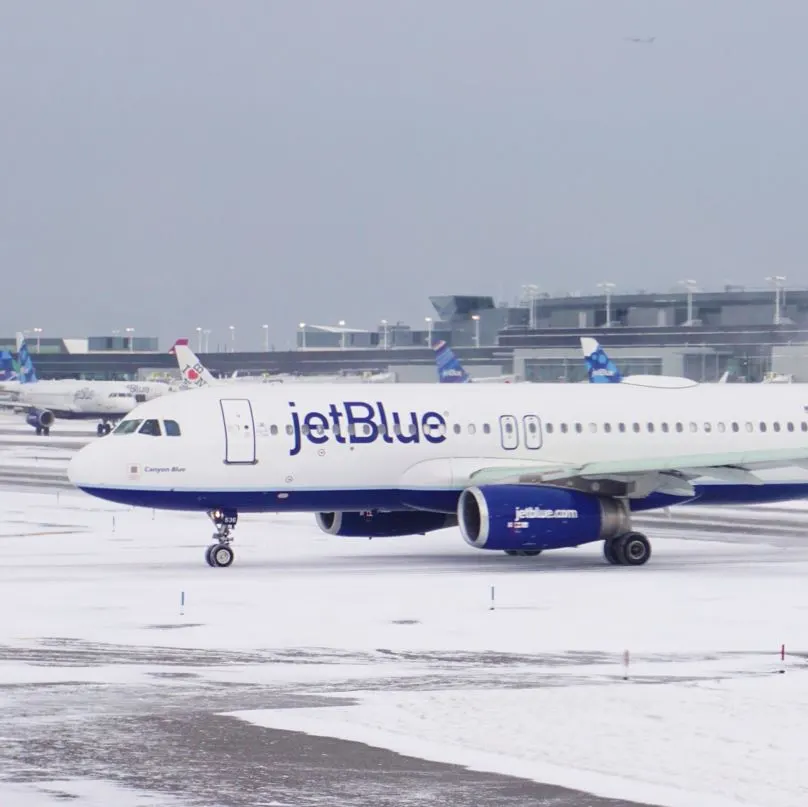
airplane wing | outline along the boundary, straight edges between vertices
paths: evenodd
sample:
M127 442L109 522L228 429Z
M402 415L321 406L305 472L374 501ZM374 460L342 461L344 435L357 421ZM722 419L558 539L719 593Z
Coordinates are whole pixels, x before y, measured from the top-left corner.
M692 489L689 480L701 477L711 477L733 482L742 481L747 484L763 484L754 474L755 470L798 465L808 467L808 448L797 448L718 452L691 455L663 456L631 460L617 459L578 464L548 463L522 466L485 467L471 472L468 477L471 484L561 484L592 489L592 482L621 483L626 487L626 496L642 497L659 490L670 492L680 491L679 495L690 495L687 491Z

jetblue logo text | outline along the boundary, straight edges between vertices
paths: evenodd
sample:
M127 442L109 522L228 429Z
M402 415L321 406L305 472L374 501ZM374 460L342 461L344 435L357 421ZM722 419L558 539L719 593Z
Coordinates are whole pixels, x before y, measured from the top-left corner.
M381 440L386 443L417 444L423 440L434 445L446 441L446 422L442 415L433 411L420 412L410 411L405 414L394 411L388 412L380 401L374 404L358 401L347 401L340 404L330 404L325 412L313 411L303 413L294 410L295 402L288 403L291 409L293 445L289 452L291 457L299 454L305 441L320 446L332 441L341 444L370 444Z
M578 511L574 509L548 509L537 507L524 507L526 508L515 507L515 520L519 521L527 519L541 519L552 518L573 519L578 518Z

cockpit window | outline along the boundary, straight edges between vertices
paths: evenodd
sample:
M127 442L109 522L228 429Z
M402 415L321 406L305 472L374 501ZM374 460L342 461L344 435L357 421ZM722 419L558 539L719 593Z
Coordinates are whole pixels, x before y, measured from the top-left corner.
M155 419L149 419L144 421L142 426L140 427L139 432L141 434L155 436L161 436L161 431L159 421Z
M143 421L139 419L135 420L123 420L114 430L113 434L129 434L134 433Z
M172 420L164 421L165 434L168 436L181 436L181 433L179 425L176 421Z

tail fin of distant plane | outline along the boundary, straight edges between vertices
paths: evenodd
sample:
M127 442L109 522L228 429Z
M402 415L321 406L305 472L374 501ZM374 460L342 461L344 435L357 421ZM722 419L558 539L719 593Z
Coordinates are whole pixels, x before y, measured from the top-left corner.
M622 375L614 363L605 352L596 339L589 337L584 337L580 339L590 383L620 383L623 379Z
M441 340L433 345L437 367L438 377L440 383L467 383L471 381L471 378L462 366L460 362L445 341Z
M717 383L728 383L729 371L725 371L719 379Z
M38 378L23 334L17 333L18 358L16 372L17 370L18 379L21 384L32 383L36 382Z
M170 351L176 356L183 381L193 387L202 387L219 383L204 366L196 355L189 347L187 339L178 339Z
M3 350L5 351L0 352L0 381L4 382L17 380L18 377L14 362L12 355L9 351Z

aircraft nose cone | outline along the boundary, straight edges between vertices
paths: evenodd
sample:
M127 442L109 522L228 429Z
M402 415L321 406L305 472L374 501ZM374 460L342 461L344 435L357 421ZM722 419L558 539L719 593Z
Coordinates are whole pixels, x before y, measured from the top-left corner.
M95 465L93 461L94 446L89 445L80 449L72 458L68 464L67 473L68 479L73 486L81 488L91 483Z

